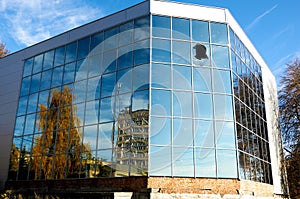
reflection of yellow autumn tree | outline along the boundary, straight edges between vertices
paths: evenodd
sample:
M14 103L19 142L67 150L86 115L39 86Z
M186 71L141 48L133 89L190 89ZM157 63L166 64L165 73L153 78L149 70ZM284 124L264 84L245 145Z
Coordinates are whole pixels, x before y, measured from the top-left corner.
M34 146L32 151L33 155L32 165L31 165L35 175L35 179L41 178L42 179L61 179L67 177L77 177L81 174L80 170L83 170L85 166L81 158L84 157L86 158L90 156L89 147L82 144L81 131L74 127L79 126L80 120L76 115L76 107L72 106L73 96L71 90L67 87L65 87L62 92L55 89L52 92L50 103L48 108L44 104L40 104L40 113L39 128L42 133L41 136L36 138L36 143Z
M20 151L16 146L14 143L12 145L10 157L9 174L8 176L9 180L15 180L16 178L18 167L19 162L18 158L20 157Z

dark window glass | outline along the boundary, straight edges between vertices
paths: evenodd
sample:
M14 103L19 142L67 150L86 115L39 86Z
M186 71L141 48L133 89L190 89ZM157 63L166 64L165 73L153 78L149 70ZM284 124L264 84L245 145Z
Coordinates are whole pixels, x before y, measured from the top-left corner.
M151 145L171 145L171 120L168 118L161 118L151 117L151 124L150 135L150 139Z
M214 132L214 128L213 121L205 120L194 120L194 145L198 147L214 147L215 145L215 143L214 138L215 140Z
M35 121L35 116L37 115L33 114L29 114L31 115L27 115L26 118L24 133L24 135L33 134Z
M176 18L172 18L172 35L174 39L178 39L189 40L190 36L190 21L188 19Z
M190 61L191 56L190 49L190 43L188 42L176 41L172 41L172 61L173 63L184 64L188 64L192 63Z
M91 36L91 40L90 49L91 53L95 54L96 53L102 52L103 50L103 43L102 43L104 39L103 34L103 32L99 32L101 33L98 33L94 35Z
M159 37L170 38L170 26L171 22L170 17L158 16L152 16L152 33L153 37Z
M34 57L33 72L31 73L36 73L41 71L42 69L44 54L40 54L42 55L39 55L35 57Z
M195 167L197 177L216 177L216 166L215 153L215 149L207 149L197 148L195 149L196 169ZM230 166L229 168L231 168Z
M216 43L227 44L228 43L227 28L226 24L216 23L212 22L210 25L211 35L211 41L212 43Z
M152 42L152 61L157 62L170 62L171 56L171 44L170 40L153 39Z
M194 177L194 159L193 148L173 148L173 176L193 177Z
M65 46L62 46L62 47L55 49L55 55L54 62L54 66L56 66L64 64L65 56Z
M217 46L213 45L212 48L212 65L213 67L224 68L229 68L229 56L228 47L222 46Z
M33 58L32 58L25 60L24 64L24 68L23 77L30 75L31 75L32 71L33 63Z
M194 90L197 91L211 92L212 91L211 80L212 75L211 74L211 69L207 68L193 68L193 82Z
M133 66L133 46L131 45L127 45L129 46L120 47L118 50L118 70L120 69L127 68Z
M211 62L210 53L210 46L205 44L197 43L192 43L192 60L194 65L197 66L209 66L211 65L210 60Z
M66 47L66 63L68 63L74 61L76 58L77 42L75 42L68 44Z
M28 96L23 96L25 97L20 97L18 104L18 114L16 115L20 116L18 115L22 115L26 114L27 108Z
M102 98L105 97L114 95L115 94L114 92L113 94L116 80L116 73L112 73L104 75L102 77L102 83L101 96ZM117 90L118 89L114 90L117 91Z
M45 70L50 69L53 65L54 54L54 50L52 50L47 52L46 52L44 56L43 70Z
M192 20L192 38L194 41L209 42L209 37L208 26L208 22L202 21Z
M150 146L150 155L149 159L151 159L149 167L149 175L152 176L171 176L171 147L164 147Z
M199 118L208 118L212 119L213 117L213 109L212 100L212 96L211 94L199 93L194 93L194 117Z
M77 59L85 58L88 55L89 51L90 41L90 37L86 37L86 38L80 40L79 39L78 44Z
M152 100L151 104L152 110L152 115L169 116L171 116L171 93L170 91L162 90L152 90Z
M173 71L173 89L187 90L191 90L191 76L192 78L191 71L191 67L179 66L174 65L173 68L172 73Z
M118 46L118 39L119 27L115 27L113 28L112 28L108 30L104 31L104 49L105 51L108 50L115 48Z

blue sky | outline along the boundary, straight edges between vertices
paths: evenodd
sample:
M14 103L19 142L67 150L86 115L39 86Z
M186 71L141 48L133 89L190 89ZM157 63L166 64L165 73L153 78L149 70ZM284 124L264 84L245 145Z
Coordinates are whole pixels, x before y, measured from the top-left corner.
M0 40L6 44L10 52L14 52L78 26L102 17L140 2L144 0L54 0L50 1L38 0L32 0L28 1L20 0L0 0ZM243 0L239 1L233 0L176 0L182 2L228 8L250 39L271 69L275 75L278 81L283 71L285 64L300 56L300 27L299 14L300 1L296 0Z

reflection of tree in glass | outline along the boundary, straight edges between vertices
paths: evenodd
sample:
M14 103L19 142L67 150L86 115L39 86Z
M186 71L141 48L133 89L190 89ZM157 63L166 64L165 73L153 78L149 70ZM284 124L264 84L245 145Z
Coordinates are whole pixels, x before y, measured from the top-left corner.
M18 159L20 156L20 151L13 142L10 156L10 159L9 172L8 176L9 180L13 180L16 179L18 167L19 162Z
M42 179L59 179L67 177L79 177L82 172L79 170L83 170L85 166L85 161L80 160L90 157L90 152L88 145L81 145L82 139L81 132L74 127L79 125L80 120L76 115L76 107L71 105L74 97L71 91L68 87L65 87L62 92L55 89L52 92L52 97L48 108L44 104L40 104L40 114L39 129L42 133L42 136L36 138L36 143L33 148L32 152L33 160L31 165L35 175L35 179L41 178Z

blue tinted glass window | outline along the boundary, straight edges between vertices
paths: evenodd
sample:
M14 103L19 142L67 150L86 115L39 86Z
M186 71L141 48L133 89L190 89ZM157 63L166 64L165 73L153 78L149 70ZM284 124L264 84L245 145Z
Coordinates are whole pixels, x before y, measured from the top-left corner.
M171 176L171 147L164 147L150 146L150 154L149 154L151 161L150 160L149 171L149 175L154 176Z
M194 145L198 147L214 147L215 145L215 143L214 138L215 140L214 131L214 126L213 121L207 120L194 120Z
M212 64L214 67L223 68L229 68L229 56L228 47L222 46L212 46Z
M176 18L172 18L172 35L174 39L180 39L189 40L190 36L190 21L188 19Z
M210 27L211 33L211 41L212 43L216 43L227 44L228 43L227 28L226 24L216 23L212 22Z
M232 96L220 95L214 95L214 100L215 106L214 104L215 110L215 117L216 119L227 120L233 120L233 113L232 100Z
M122 25L120 25L119 43L119 46L121 46L132 43L133 39L134 26L133 21L131 21Z
M146 90L142 91L134 92L132 96L132 111L143 110L148 110L149 108L149 90Z
M209 42L209 37L208 26L208 22L202 21L192 20L192 38L194 41Z
M170 62L171 56L171 44L170 40L153 39L152 42L152 60L155 62Z
M63 84L67 84L72 83L74 82L75 68L75 63L73 62L74 63L67 64L65 65L64 70Z
M133 46L131 45L127 45L129 46L120 47L118 50L118 69L121 69L131 67L133 64Z
M192 108L193 110L192 103L192 93L190 92L175 92L174 90L173 95L173 116L190 117L192 117Z
M180 66L174 65L173 68L172 73L173 71L173 89L187 90L191 90L191 71L191 67Z
M92 78L88 79L87 94L87 100L98 99L100 98L100 89L97 87L101 86L99 85L101 82L99 77L94 77L96 78Z
M136 41L141 40L147 38L149 38L150 33L149 29L150 25L150 17L148 16L142 18L134 20L134 29L135 27L134 34L134 40Z
M92 125L94 126L90 126L84 127L84 130L83 143L88 144L89 144L91 150L96 150L97 133L97 125Z
M62 84L63 70L63 66L59 66L61 67L57 67L53 69L52 78L52 85L51 85L52 87L61 86Z
M117 71L117 86L116 88L118 93L122 93L131 92L132 88L132 72L133 72L132 68L128 68L130 69L121 70Z
M25 121L25 116L20 116L22 117L17 117L16 120L15 128L14 132L14 136L20 136L24 133L23 132Z
M116 70L117 58L117 53L116 49L113 50L104 52L103 57L103 67L102 65L104 73L108 73Z
M42 69L44 54L40 54L42 55L37 55L39 56L34 57L33 72L34 73L40 72Z
M43 105L47 107L48 103L49 91L47 90L39 93L39 97L38 106L39 106Z
M161 118L151 117L151 121L150 138L150 144L153 145L171 145L171 119L167 118Z
M113 112L114 112L113 107L113 102L110 100L114 100L110 97L102 99L101 98L100 107L100 123L111 121L115 120L114 119Z
M199 93L194 93L194 109L195 113L194 117L199 118L213 118L213 109L212 96L211 94Z
M88 69L89 67L88 77L91 77L100 75L102 71L101 68L102 70L102 54L97 54L97 55L89 57L89 65Z
M55 55L54 62L54 66L56 66L64 64L65 56L65 46L55 49Z
M236 151L226 150L217 150L217 159L218 171L217 173L218 177L223 178L237 178L237 172Z
M149 41L150 40L143 40L145 41L136 42L134 45L134 66L146 63L149 63L150 59Z
M234 124L233 122L229 122L219 121L221 122L216 122L216 142L217 148L230 149L235 149L235 135Z
M178 146L192 146L193 144L193 139L192 120L190 119L174 118L173 121L173 145Z
M149 65L147 64L143 65L141 65L133 69L133 88L134 92L136 90L149 89Z
M214 92L224 93L231 94L232 92L231 86L231 82L230 71L218 70L213 70L214 84Z
M194 159L193 148L173 148L173 176L194 177Z
M20 115L26 114L27 108L28 96L23 96L25 97L20 97L18 104L18 115L17 113L18 117Z
M28 134L32 134L34 130L35 118L36 115L34 114L29 114L31 115L27 115L26 118L24 133L24 135Z
M34 75L33 74L31 82L30 93L33 93L38 91L40 86L40 83L41 73L39 73Z
M205 177L216 177L216 167L215 154L215 150L213 149L207 149L197 148L195 149L196 169L196 176ZM230 166L229 168L231 168Z
M192 57L193 65L198 66L209 66L211 65L210 50L210 46L206 44L196 43L192 43Z
M193 68L193 82L194 90L197 91L211 92L212 90L211 81L211 69L207 68Z
M31 95L30 94L29 98L27 110L27 113L32 113L36 112L38 98L38 94L36 93Z
M152 64L152 79L151 84L152 82L152 87L161 88L170 88L171 86L171 69L170 65L160 64Z
M98 33L94 35L91 36L91 40L90 49L91 53L95 54L96 53L102 52L103 48L103 43L102 43L104 39L103 32L99 32L101 33Z
M108 96L114 95L116 93L113 93L115 85L116 79L116 73L111 73L109 74L103 75L102 78L102 83L101 96L102 98Z
M94 124L98 123L98 109L99 101L97 100L95 101L91 101L86 103L85 112L85 125ZM86 135L86 132L85 133ZM96 137L96 134L95 135Z
M184 64L190 64L190 57L191 59L190 50L190 43L188 42L176 41L172 41L172 61L173 63Z
M86 84L87 84L86 80L82 80L84 81L81 81L74 83L74 95L75 99L74 101L75 103L79 103L85 101L86 97Z
M75 42L68 44L66 47L66 63L68 63L74 61L76 58L77 42Z
M43 69L44 70L50 69L53 65L54 54L54 50L52 50L47 52L46 52L44 56Z
M158 16L152 16L152 35L155 37L159 37L170 38L170 28L171 22L170 17Z
M33 58L32 58L25 60L24 64L24 68L23 77L30 75L31 75L32 71L33 62Z
M79 39L78 44L77 59L85 58L88 54L89 53L90 41L90 37L86 37L86 38L80 40Z
M115 27L110 29L104 32L104 50L109 50L117 47L118 43L118 39L119 27Z
M170 91L162 90L152 90L152 95L151 93L152 100L151 104L152 110L152 115L169 116L171 116L171 93Z
M22 83L21 89L20 92L20 96L27 95L29 92L31 81L31 77L29 76L30 77L23 78Z

